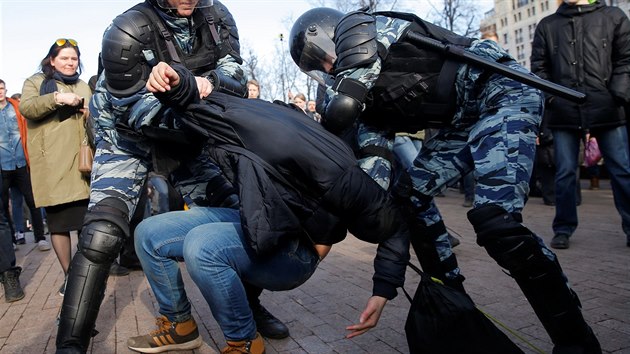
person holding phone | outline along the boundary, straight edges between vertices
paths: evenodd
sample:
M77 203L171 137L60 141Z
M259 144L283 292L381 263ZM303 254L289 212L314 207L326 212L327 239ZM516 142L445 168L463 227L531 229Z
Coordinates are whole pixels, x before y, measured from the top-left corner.
M91 95L91 91L87 83L78 78L81 72L80 51L77 43L74 39L60 38L52 44L40 65L40 71L27 79L23 85L20 109L27 122L27 149L33 153L29 154L32 189L36 206L45 208L52 244L64 273L67 274L71 259L71 248L70 231L81 229L89 198L90 180L78 170L78 159L80 145L86 134L84 122L87 114L86 106ZM63 296L65 289L65 280L58 292Z

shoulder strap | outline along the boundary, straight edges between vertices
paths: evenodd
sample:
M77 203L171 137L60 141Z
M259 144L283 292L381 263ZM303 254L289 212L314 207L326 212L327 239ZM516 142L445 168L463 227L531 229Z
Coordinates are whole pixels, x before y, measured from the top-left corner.
M214 18L215 12L213 11L213 7L208 7L210 8L201 8L199 9L201 12L205 20L209 27L210 31L211 34L214 41L217 46L219 45L221 41L218 33L215 26L214 22Z
M164 23L162 18L156 13L154 8L145 2L136 5L129 10L136 10L142 13L148 17L156 26L162 38L164 39L171 61L178 63L182 63L176 47L173 42L173 37L172 33L168 30Z

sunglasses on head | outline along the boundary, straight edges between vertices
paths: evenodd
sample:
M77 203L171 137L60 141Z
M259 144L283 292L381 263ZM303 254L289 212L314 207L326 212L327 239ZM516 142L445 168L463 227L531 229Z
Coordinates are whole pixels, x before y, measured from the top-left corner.
M73 46L75 47L78 45L77 41L73 39L60 38L55 41L55 43L56 45L61 47L67 43L69 43Z

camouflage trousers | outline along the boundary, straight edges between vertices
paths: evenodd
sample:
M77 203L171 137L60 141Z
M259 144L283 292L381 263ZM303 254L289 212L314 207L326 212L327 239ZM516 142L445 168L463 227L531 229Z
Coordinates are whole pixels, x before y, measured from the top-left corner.
M543 98L540 91L502 76L492 75L478 94L474 105L467 105L476 109L478 120L464 127L446 127L439 129L436 135L426 141L408 171L414 192L410 198L414 208L414 216L421 225L431 226L443 220L432 198L460 179L462 175L472 172L476 183L474 208L486 204L495 204L510 212L520 212L524 207L529 190L529 183L535 154L537 134L543 111ZM360 166L383 187L388 188L391 182L391 164L385 159L371 156L360 160ZM393 136L366 126L359 126L358 138L360 147L375 145L391 149ZM448 232L438 235L432 235L435 247L441 261L454 257L448 238ZM459 268L454 268L445 275L451 279L459 274ZM547 254L551 259L556 257L548 250ZM547 250L540 239L541 247Z
M122 201L127 205L129 218L133 215L140 197L149 168L150 160L147 147L144 151L139 148L143 145L135 142L118 139L119 145L127 145L136 151L112 143L110 137L105 130L97 126L95 137L96 148L91 176L89 209L99 202L106 198L114 198Z

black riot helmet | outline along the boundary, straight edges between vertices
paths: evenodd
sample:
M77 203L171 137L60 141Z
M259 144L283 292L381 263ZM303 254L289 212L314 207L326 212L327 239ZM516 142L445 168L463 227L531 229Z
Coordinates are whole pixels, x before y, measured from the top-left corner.
M306 12L299 17L294 24L291 30L289 40L290 53L294 61L300 68L304 72L322 84L325 84L324 79L329 71L332 70L332 65L336 59L334 37L335 28L344 15L341 11L330 8L321 7L312 9Z

